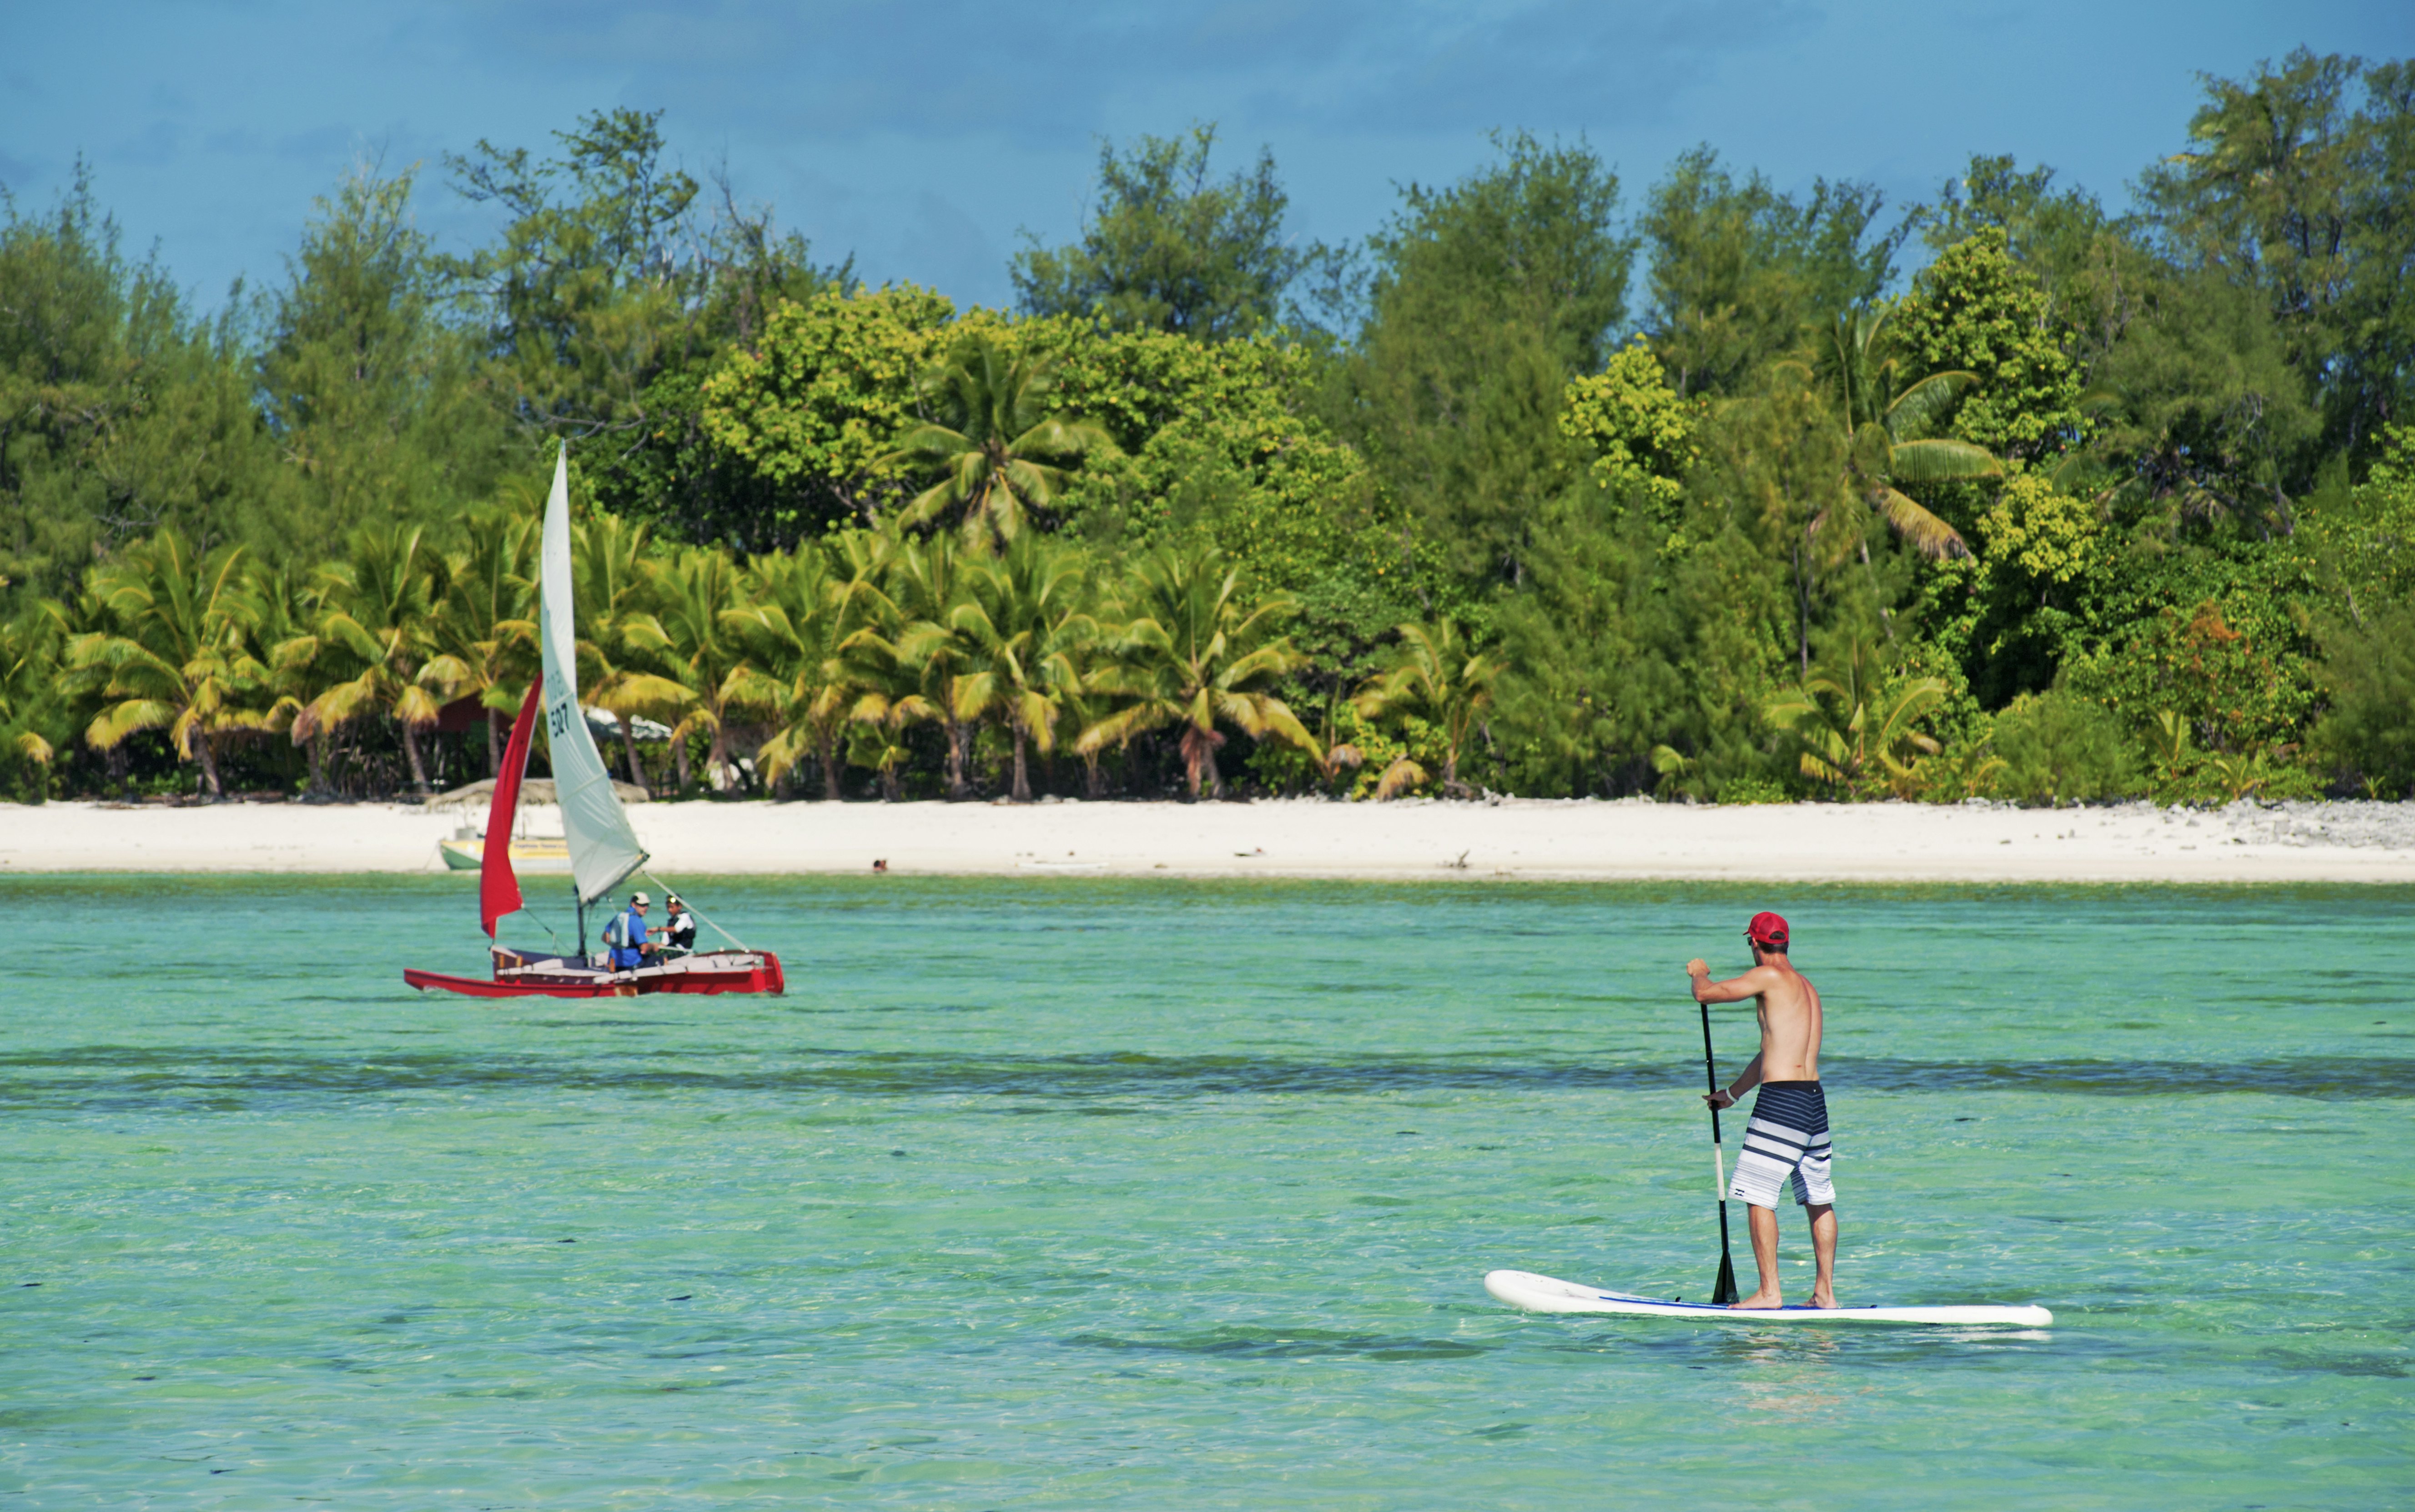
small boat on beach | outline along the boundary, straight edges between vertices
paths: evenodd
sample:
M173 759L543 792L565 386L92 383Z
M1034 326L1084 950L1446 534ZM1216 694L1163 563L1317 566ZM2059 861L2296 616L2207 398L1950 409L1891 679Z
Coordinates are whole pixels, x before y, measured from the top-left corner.
M515 873L567 873L571 868L566 836L514 836L507 841L507 855ZM466 827L451 838L438 842L439 852L448 869L458 871L481 871L484 864L485 834Z
M658 993L784 993L785 976L775 953L751 950L699 914L695 915L734 947L654 958L634 968L614 968L609 951L588 952L586 912L643 868L650 858L633 830L578 702L565 453L559 456L542 533L540 607L542 680L529 690L511 729L478 854L481 923L490 940L491 978L480 978L406 968L408 985L479 997L619 997ZM550 954L502 944L496 937L499 921L524 908L515 863L526 848L533 863L545 840L512 834L539 707L546 716L555 792L563 826L560 855L572 876L578 952ZM468 846L458 835L446 847Z

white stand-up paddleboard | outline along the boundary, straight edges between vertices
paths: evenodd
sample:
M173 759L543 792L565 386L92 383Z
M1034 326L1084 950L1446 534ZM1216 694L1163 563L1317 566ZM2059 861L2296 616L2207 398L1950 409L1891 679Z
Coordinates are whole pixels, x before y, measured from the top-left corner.
M1792 1305L1777 1310L1733 1310L1706 1303L1658 1300L1612 1292L1526 1272L1507 1269L1489 1272L1485 1279L1485 1289L1499 1301L1531 1311L1555 1313L1616 1314L1743 1323L1871 1323L1942 1325L2050 1326L2054 1319L2050 1310L2041 1306L1976 1305L1912 1307L1856 1307L1827 1309Z

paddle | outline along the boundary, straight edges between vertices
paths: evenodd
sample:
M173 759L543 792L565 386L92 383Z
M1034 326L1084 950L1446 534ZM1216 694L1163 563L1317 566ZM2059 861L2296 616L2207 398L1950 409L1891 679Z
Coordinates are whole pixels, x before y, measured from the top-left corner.
M1721 1242L1721 1256L1712 1300L1714 1306L1728 1306L1737 1301L1739 1295L1733 1273L1725 1192L1725 1180L1718 1110L1714 1105L1710 1111ZM1707 1003L1701 1004L1708 1089L1715 1094L1721 1089L1716 1069Z

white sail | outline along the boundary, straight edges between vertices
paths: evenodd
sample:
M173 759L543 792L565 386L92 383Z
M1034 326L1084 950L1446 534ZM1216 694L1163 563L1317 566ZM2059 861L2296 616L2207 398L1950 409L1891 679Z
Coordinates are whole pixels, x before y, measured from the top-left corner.
M649 857L635 835L579 708L565 448L558 452L556 472L543 526L541 548L541 638L546 719L553 772L578 893L581 903L593 903L643 865Z

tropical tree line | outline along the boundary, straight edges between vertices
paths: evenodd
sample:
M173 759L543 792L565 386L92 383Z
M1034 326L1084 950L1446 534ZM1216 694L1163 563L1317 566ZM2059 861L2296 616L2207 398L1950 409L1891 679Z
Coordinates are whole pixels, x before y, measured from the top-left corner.
M88 184L0 231L0 771L20 796L152 789L389 793L479 776L531 670L528 537L555 442L572 453L585 684L618 762L660 791L892 797L1192 792L1636 794L1725 802L1825 797L2062 801L2402 792L2415 780L2415 66L2300 53L2222 81L2120 207L2008 157L1977 157L1929 202L1892 210L1870 186L1823 180L1792 192L1697 149L1635 202L1590 145L1502 134L1492 161L1450 185L1410 184L1375 234L1341 247L1298 243L1272 157L1218 176L1213 127L1102 147L1091 216L1073 243L1016 253L1013 309L978 309L908 283L872 287L674 163L654 114L604 112L560 134L549 156L482 142L440 172L502 226L468 253L435 247L413 226L422 173L367 165L320 203L282 279L196 318L160 263L126 258Z
M646 526L598 514L572 532L581 696L628 781L664 793L903 798L919 762L952 800L991 793L1025 802L1054 787L1092 798L1130 792L1222 797L1229 784L1220 752L1237 736L1349 791L1361 756L1313 733L1279 693L1305 658L1283 632L1298 606L1284 595L1245 593L1240 572L1212 545L1169 546L1103 564L1084 546L1031 531L1002 540L888 527L847 532L740 562L724 548L661 544ZM173 527L115 555L72 601L44 600L8 627L11 656L50 669L49 701L121 790L135 783L127 747L148 733L190 771L168 785L217 799L246 790L329 799L377 786L376 756L398 750L407 791L494 774L509 719L539 677L536 517L502 509L476 511L442 535L411 525L357 526L341 553L298 577L254 561L241 545L199 551ZM1459 786L1455 769L1497 668L1467 653L1451 626L1402 625L1400 645L1350 701L1356 715L1418 741L1430 726L1440 759L1432 777L1404 756L1357 786ZM13 748L36 771L60 760L60 746L18 718Z

